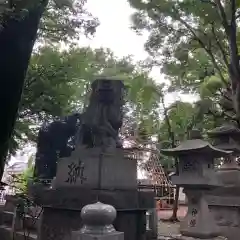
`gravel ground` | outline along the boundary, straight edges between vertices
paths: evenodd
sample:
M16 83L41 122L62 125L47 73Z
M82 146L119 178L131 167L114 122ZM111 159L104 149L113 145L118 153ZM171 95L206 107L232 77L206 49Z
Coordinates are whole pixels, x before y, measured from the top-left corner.
M162 210L158 212L159 223L158 224L158 233L159 235L168 236L175 235L179 234L179 223L174 223L163 221L160 220L163 219L168 219L170 218L172 214L172 210ZM185 206L179 206L178 213L178 219L181 220L185 216L187 211L187 207Z
M159 221L158 228L158 235L168 236L175 235L179 234L179 223L172 223Z

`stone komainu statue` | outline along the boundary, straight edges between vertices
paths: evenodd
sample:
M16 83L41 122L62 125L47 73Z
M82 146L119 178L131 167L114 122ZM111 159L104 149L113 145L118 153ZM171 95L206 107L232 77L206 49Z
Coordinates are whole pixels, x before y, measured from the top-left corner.
M45 126L42 126L39 132L37 142L37 149L35 167L34 176L40 179L52 179L56 174L57 162L59 158L70 156L72 151L75 149L76 144L80 144L89 147L103 146L108 147L123 147L118 135L123 121L123 109L125 88L122 81L116 80L99 79L92 83L92 90L90 98L89 105L86 109L83 114L74 114L66 117L62 120L55 121Z
M78 126L80 121L81 115L77 113L67 116L61 120L57 120L52 122L53 123L45 124L40 128L38 135L37 142L37 150L35 163L34 176L41 179L52 179L56 174L56 170L57 162L59 157L68 157L74 149L75 145L75 141L74 137Z
M79 143L86 146L91 147L101 146L110 147L121 147L122 145L119 138L119 131L122 125L123 121L123 110L124 100L125 88L121 80L114 80L98 79L92 83L92 90L90 98L89 105L86 110L82 115L82 119L80 128L78 134Z

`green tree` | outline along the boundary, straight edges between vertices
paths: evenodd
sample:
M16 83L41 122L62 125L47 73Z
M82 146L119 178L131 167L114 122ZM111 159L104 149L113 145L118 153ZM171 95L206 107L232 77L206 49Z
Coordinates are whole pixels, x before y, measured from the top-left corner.
M124 80L129 89L127 97L128 103L131 104L131 110L133 112L135 104L139 103L139 98L133 98L133 92L137 89L143 91L143 86L136 88L138 82L148 82L147 74L143 72L135 65L130 57L126 57L119 59L108 49L95 49L74 47L69 50L60 51L58 47L42 47L32 57L26 77L26 82L22 97L22 100L19 109L19 114L12 139L11 144L11 153L25 144L29 140L35 141L38 128L41 123L46 120L51 120L68 114L74 111L82 111L83 107L87 100L91 82L99 75L110 76ZM147 105L144 97L141 104L145 106L145 116L147 116L146 111ZM127 125L129 126L132 121L129 121Z
M17 117L18 106L20 101L25 77L34 43L36 39L39 22L47 4L47 1L43 1L40 5L37 5L33 8L29 9L25 8L26 4L23 5L20 9L11 2L7 2L8 5L4 12L1 13L1 19L0 26L1 24L0 39L0 50L1 54L0 61L0 74L2 77L1 100L0 102L2 111L4 112L4 118L1 118L0 125L0 130L1 134L0 141L0 177L2 178L4 167L9 146L9 140L12 134L14 125ZM17 2L21 5L24 2Z
M133 16L134 29L137 31L147 30L149 33L149 38L146 44L146 48L154 58L155 63L161 64L163 73L165 73L170 81L172 86L181 90L199 92L199 85L202 83L209 86L215 85L213 89L208 88L213 94L217 88L217 95L222 94L221 89L226 88L231 97L227 99L231 104L237 115L230 117L239 120L239 73L239 61L238 53L239 33L237 25L239 20L239 2L234 0L230 1L209 0L199 1L190 0L176 1L163 0L162 2L157 0L148 2L139 0L128 0L137 11ZM220 113L225 116L225 110Z
M33 155L29 157L28 161L28 165L26 169L25 169L23 173L17 176L16 175L17 180L15 186L16 190L22 193L27 193L28 183L33 180L34 164L34 159Z
M0 141L0 177L2 177L5 162L9 147L9 140L11 137L17 116L18 108L22 93L25 78L30 58L37 35L40 21L44 12L48 6L48 0L30 1L9 1L4 2L1 6L0 19L0 25L1 29L0 34L0 50L1 54L0 61L0 75L2 76L1 101L1 108L5 115L0 122L0 130L1 134ZM68 18L62 11L49 7L43 20L44 22L42 26L43 31L39 31L41 38L47 40L46 35L44 35L44 31L48 30L48 37L52 39L56 34L60 32L65 35L67 39L71 38L83 28L88 29L88 32L94 33L95 21L85 21L84 18L79 19L82 10L74 10L74 12L77 16L77 18L68 14ZM75 2L81 3L79 0ZM71 26L74 30L70 30Z
M87 0L72 0L74 1L51 0L47 6L47 7L40 22L38 38L39 42L52 45L61 42L65 43L78 42L82 35L92 36L95 32L99 24L99 20L86 10L85 5L87 2ZM60 5L57 3L62 3L66 3L69 7ZM69 6L69 2L73 2Z

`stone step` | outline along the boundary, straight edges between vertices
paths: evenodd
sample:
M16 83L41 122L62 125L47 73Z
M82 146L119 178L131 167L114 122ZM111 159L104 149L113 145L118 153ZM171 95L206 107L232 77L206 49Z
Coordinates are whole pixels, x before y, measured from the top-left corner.
M37 240L37 234L33 231L27 232L27 230L24 234L24 231L16 231L14 235L14 240ZM12 236L12 231L11 227L4 225L0 225L0 232L1 240L8 240L13 239Z

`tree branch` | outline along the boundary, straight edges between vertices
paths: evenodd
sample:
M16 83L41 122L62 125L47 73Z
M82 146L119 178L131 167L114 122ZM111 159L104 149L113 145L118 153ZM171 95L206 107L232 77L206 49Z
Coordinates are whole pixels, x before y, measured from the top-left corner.
M169 117L167 113L169 109L170 108L166 108L163 96L159 98L161 99L160 100L163 106L164 114L164 115L166 122L168 130L169 138L170 136L172 148L175 148L176 147L175 142L175 137L173 132L172 129Z
M227 56L227 54L220 42L216 34L215 30L214 23L212 23L212 32L216 41L217 44L222 55L223 59L224 62L227 68L229 67L229 63L226 56Z
M31 80L29 79L30 80L26 81L25 85L24 90L30 90L28 89L35 81L36 83L36 78L32 78Z
M230 47L231 65L232 71L233 71L235 76L239 77L240 73L239 68L239 62L238 51L236 35L237 35L236 17L236 4L235 0L231 0L231 23L230 28L229 43Z
M201 47L205 50L210 57L215 69L217 70L222 82L227 86L227 82L224 78L222 74L221 70L218 65L212 52L197 35L190 25L185 21L182 18L178 17L177 20L179 20L192 34L199 43Z
M239 12L236 16L235 20L236 18L236 20L240 18L240 14Z
M228 20L223 6L221 2L221 0L215 0L215 3L218 8L220 17L221 17L223 27L224 27L225 32L228 37L229 35L229 29Z
M216 3L210 0L199 0L203 3L210 4L214 6L216 6Z

